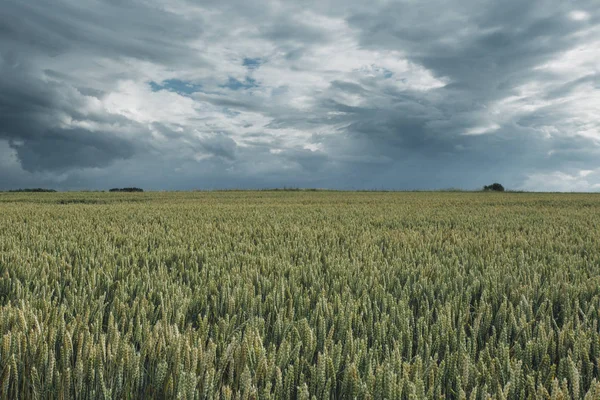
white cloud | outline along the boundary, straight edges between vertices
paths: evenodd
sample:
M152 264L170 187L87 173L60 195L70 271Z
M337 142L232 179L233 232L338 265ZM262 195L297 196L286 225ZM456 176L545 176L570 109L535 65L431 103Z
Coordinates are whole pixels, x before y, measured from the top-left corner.
M485 126L480 126L468 129L465 133L467 135L479 135L493 132L499 129L500 125L494 123L494 124L489 125Z
M519 188L523 190L536 191L561 192L587 192L597 190L600 185L600 170L582 170L572 173L557 171L546 173L540 173L530 174Z
M568 14L570 19L577 21L585 21L589 19L590 19L590 14L587 12L580 10L573 10Z
M118 84L115 91L107 95L103 100L107 112L121 115L131 120L142 123L159 122L179 124L186 124L189 120L197 115L196 109L197 105L192 99L166 90L161 90L154 93L145 82L123 81Z

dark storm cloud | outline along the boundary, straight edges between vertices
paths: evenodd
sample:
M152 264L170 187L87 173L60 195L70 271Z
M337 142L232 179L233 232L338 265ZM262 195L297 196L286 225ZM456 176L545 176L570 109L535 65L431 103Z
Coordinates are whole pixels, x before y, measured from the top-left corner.
M166 12L157 5L153 7L143 1L103 1L83 0L79 1L59 0L51 2L37 0L27 1L11 0L3 0L0 24L3 38L18 51L24 47L29 46L38 51L55 56L71 51L79 51L90 54L100 54L105 57L130 57L154 60L162 62L171 62L178 57L185 56L190 50L182 44L187 40L196 37L201 31L202 21L189 22L171 13Z
M105 167L115 160L132 157L139 146L115 132L114 126L133 125L135 129L141 128L121 116L108 113L82 115L81 107L85 107L86 97L102 97L105 93L101 90L81 85L81 79L63 72L44 68L44 57L58 58L75 54L74 62L85 62L89 57L112 58L135 58L163 63L190 60L201 64L200 59L189 57L189 47L182 45L185 41L198 36L201 30L201 21L188 22L173 14L141 2L115 1L57 1L50 4L44 1L18 1L6 0L0 6L0 137L9 140L25 171L63 171L84 167ZM108 129L96 128L92 130L79 127L65 126L61 120L101 123L112 126ZM171 87L173 82L167 81L165 85Z
M585 42L586 37L576 37L577 33L589 28L592 22L583 24L568 17L571 10L587 11L596 21L600 13L600 4L595 1L569 1L547 0L527 2L512 0L502 2L465 0L453 2L457 7L447 16L438 12L449 3L440 1L416 5L408 1L391 3L371 14L352 15L347 20L360 30L361 43L367 47L380 48L402 49L408 58L425 66L439 76L449 78L449 84L441 90L444 101L450 103L440 105L453 111L469 111L492 100L508 96L521 84L538 77L543 77L543 73L533 69L563 52ZM556 89L558 96L566 93Z
M15 149L24 169L31 172L47 170L64 170L75 167L103 167L109 165L112 160L119 158L127 158L133 155L133 146L128 142L105 132L90 135L90 132L80 129L71 130L52 130L43 132L39 137L28 139L21 143L11 142L11 148Z
M552 79L534 68L551 60L565 51L585 43L590 38L579 34L593 25L591 21L583 24L567 16L574 9L588 13L597 22L598 2L568 2L550 1L528 2L456 2L458 9L446 16L438 13L446 4L394 2L374 11L350 16L347 20L360 31L361 42L366 48L402 50L409 59L429 69L437 76L448 80L448 84L427 94L386 91L390 96L388 103L381 107L350 108L327 99L323 103L328 110L345 112L342 118L347 121L348 137L364 137L371 153L389 156L398 160L418 157L422 166L436 165L432 172L420 173L418 179L427 183L440 174L441 169L454 171L455 176L447 181L468 187L469 180L460 176L473 168L507 176L515 183L523 178L523 172L556 168L571 163L595 167L590 158L598 155L598 139L559 136L543 138L537 130L528 128L542 125L557 126L570 117L560 105L550 106L500 123L491 135L463 135L478 125L488 125L486 108L497 101L515 94L518 87L536 79ZM545 94L545 98L564 98L585 82L598 83L597 74L592 74L559 85ZM366 85L332 82L330 90L365 94ZM566 145L580 151L564 151Z
M231 160L235 160L235 153L237 145L235 141L228 137L223 134L210 135L212 136L205 137L200 140L200 144L204 150L213 155L224 159Z
M305 186L342 188L401 189L453 187L474 188L498 179L510 188L592 190L600 186L597 159L600 154L599 89L600 3L593 0L482 1L464 0L341 2L147 0L143 1L60 0L55 2L6 0L0 4L0 150L3 187L15 186L15 182L55 183L67 189L98 185L145 185L150 188ZM555 183L545 187L551 176Z
M114 159L132 157L135 145L109 132L103 131L92 131L80 128L61 126L60 119L101 121L107 116L82 115L80 108L85 102L85 96L75 89L55 82L48 82L35 78L26 62L19 62L17 67L10 65L10 59L0 62L0 72L3 76L0 80L0 139L5 139L16 152L24 170L32 172L50 170L61 171L79 167L102 167L110 164ZM122 121L117 115L109 119L112 124Z

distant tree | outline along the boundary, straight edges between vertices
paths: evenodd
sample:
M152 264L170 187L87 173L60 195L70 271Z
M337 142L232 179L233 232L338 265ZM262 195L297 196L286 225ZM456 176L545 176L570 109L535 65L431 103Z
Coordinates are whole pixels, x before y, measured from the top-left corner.
M502 192L505 190L503 186L501 184L497 183L494 183L491 185L484 186L483 190L486 191L495 191Z
M31 192L35 193L48 192L55 192L57 191L53 189L37 188L22 188L24 189L9 190L9 192Z
M113 188L108 191L110 192L143 192L143 189L134 187L128 187L126 188Z

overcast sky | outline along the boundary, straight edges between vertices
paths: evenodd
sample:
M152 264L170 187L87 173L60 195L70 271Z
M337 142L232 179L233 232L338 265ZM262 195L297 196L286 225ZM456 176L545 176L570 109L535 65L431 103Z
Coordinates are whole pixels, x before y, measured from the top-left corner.
M497 181L512 189L563 191L600 191L600 0L404 0L400 1L314 0L275 1L259 0L0 0L0 189L41 186L66 190L137 186L154 190L283 187L310 187L344 189L406 189L477 188Z

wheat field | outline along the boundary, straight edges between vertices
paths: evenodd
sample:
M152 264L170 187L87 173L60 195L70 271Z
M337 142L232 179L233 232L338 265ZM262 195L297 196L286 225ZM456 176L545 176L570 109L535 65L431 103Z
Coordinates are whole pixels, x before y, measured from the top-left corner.
M230 192L168 193L0 193L0 399L143 399L600 399L600 195L588 194L308 192Z

